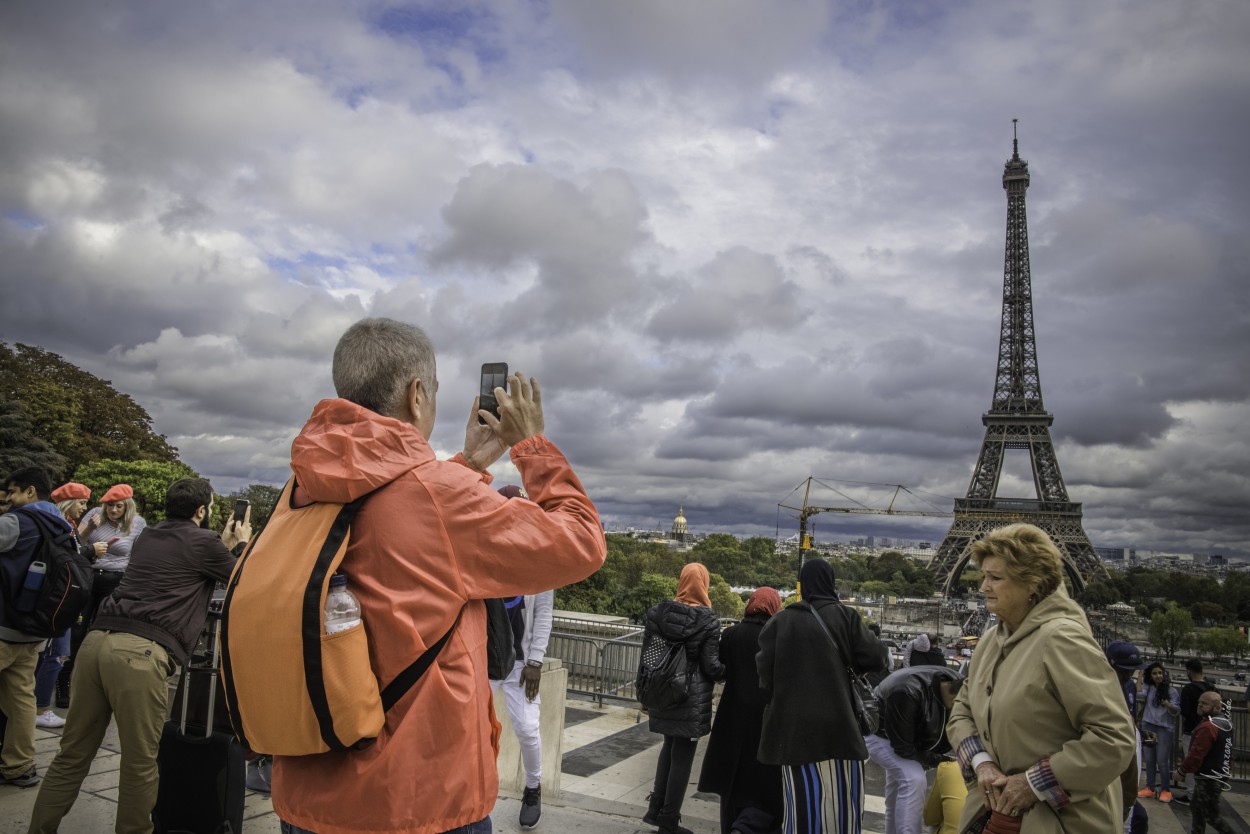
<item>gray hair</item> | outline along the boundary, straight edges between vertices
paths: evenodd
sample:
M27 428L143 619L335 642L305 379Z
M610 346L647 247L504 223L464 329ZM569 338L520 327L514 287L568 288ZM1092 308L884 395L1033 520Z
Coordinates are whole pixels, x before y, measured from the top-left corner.
M435 376L435 357L432 342L420 328L388 318L367 318L354 323L340 338L333 355L332 378L338 396L384 416L395 416L399 409L407 387L413 378L418 378L433 391Z

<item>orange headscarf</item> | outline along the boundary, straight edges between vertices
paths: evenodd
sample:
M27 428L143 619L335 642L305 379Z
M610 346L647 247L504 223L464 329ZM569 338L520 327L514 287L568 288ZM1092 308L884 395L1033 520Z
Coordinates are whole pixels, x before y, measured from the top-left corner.
M674 601L693 606L712 607L708 592L710 581L710 576L706 567L699 563L690 563L683 568L680 575L678 591Z

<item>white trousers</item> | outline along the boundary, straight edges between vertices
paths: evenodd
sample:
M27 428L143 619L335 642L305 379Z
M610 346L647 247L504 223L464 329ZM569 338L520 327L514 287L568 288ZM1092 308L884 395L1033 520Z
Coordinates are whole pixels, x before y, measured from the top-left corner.
M532 702L526 698L524 685L519 677L525 664L518 660L509 676L503 681L491 681L496 696L502 690L504 701L513 729L518 741L526 776L526 788L539 788L542 776L540 729L540 713L541 695L536 696Z
M898 756L888 739L873 734L864 737L870 758L886 771L885 798L885 823L884 834L923 834L923 816L927 785L925 769L920 762Z

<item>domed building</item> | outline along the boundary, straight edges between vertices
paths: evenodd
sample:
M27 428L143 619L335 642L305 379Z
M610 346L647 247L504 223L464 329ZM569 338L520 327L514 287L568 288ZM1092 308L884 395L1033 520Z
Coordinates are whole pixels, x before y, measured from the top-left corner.
M673 541L683 543L687 542L690 538L687 521L684 515L684 507L679 504L679 511L673 522L671 529L670 536Z

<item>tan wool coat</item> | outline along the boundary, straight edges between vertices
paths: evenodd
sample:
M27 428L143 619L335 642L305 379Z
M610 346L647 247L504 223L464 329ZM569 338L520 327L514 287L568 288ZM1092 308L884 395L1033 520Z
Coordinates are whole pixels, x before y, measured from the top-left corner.
M1000 625L988 631L973 653L968 680L956 699L947 728L950 743L956 748L969 736L978 735L984 748L1005 775L1021 774L1047 756L1059 785L1069 794L1070 803L1057 813L1042 800L1027 810L1022 821L1021 834L1110 834L1123 829L1123 806L1119 778L1135 754L1135 733L1117 678L1092 636L1084 613L1062 587L1034 607L1013 634ZM961 831L984 807L984 795L972 784L960 824Z

